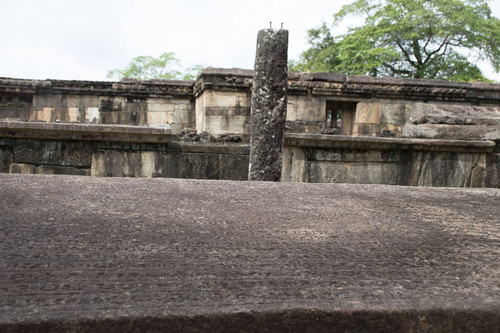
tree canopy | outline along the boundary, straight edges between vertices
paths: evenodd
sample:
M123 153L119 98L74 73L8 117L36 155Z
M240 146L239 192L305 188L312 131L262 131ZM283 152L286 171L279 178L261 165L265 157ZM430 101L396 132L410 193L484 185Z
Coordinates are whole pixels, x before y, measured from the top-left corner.
M171 51L163 54L156 58L149 56L140 56L132 59L132 60L123 70L117 69L111 70L107 73L107 77L120 80L124 78L134 78L140 80L162 79L169 80L194 80L204 67L199 65L187 69L185 73L178 70L180 62Z
M356 0L352 3L344 6L333 17L332 27L338 27L349 18L361 18L364 24L349 27L347 33L335 37L326 23L317 28L309 30L308 37L310 48L302 53L299 60L290 64L291 70L317 72L336 72L359 75L439 79L457 81L487 80L476 65L478 60L488 60L496 72L500 72L500 20L492 15L486 0Z

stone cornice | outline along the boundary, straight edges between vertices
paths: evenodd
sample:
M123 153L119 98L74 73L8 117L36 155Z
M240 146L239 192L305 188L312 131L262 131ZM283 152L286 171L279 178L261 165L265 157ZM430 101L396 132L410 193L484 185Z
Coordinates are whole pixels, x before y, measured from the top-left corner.
M474 82L470 83L453 82L434 80L382 78L375 78L367 76L349 76L345 74L323 73L297 73L289 72L288 91L289 95L306 95L327 98L349 99L355 101L371 99L410 100L414 101L458 103L489 105L500 105L500 84ZM158 80L144 81L128 80L117 82L92 81L46 80L30 80L6 78L0 78L0 92L13 93L56 93L102 95L123 95L139 97L169 96L183 98L197 97L206 89L229 91L242 91L250 93L253 79L253 70L213 68L206 68L195 81L178 81Z
M362 100L367 99L417 100L427 102L435 101L440 102L483 104L500 104L500 84L482 83L478 82L468 83L433 80L411 79L377 78L366 76L349 76L345 74L321 73L310 74L290 73L289 78L289 91L299 90L306 91L313 96L336 97L350 98Z
M477 82L471 83L454 82L435 80L411 79L377 78L366 76L349 76L345 74L325 73L297 73L289 72L288 89L290 95L310 95L320 97L349 99L353 100L380 99L403 100L411 100L427 102L438 102L500 105L500 84L484 83ZM208 68L198 78L194 86L194 93L196 97L207 89L235 91L250 91L253 77L253 70Z
M0 78L0 92L25 93L31 94L40 93L60 93L71 94L94 95L124 95L138 97L169 96L183 98L192 98L194 81L188 81L154 80L147 81L127 80L117 82L95 81L46 80L32 80L5 78Z
M215 68L206 68L198 77L194 86L194 93L195 97L199 96L204 90L210 89L214 90L237 91L241 91L250 92L253 79L253 70L238 69L234 68L233 69Z

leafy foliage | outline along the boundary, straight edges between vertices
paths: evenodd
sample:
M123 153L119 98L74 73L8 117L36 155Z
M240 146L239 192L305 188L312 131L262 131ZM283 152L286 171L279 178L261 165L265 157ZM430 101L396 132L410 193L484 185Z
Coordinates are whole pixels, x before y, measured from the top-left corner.
M292 70L317 72L324 71L347 73L353 75L363 75L441 79L458 81L487 80L474 62L481 60L489 60L496 72L500 72L500 20L492 16L486 0L357 0L343 8L334 15L333 26L339 26L350 17L361 17L365 22L360 26L350 27L346 34L334 37L325 23L318 28L309 30L310 48L301 54L299 61L290 63Z
M198 65L187 69L185 73L175 69L179 67L180 60L176 58L174 53L170 52L166 53L163 53L158 59L151 56L141 56L134 58L123 70L117 69L111 70L107 73L107 77L116 79L133 78L140 80L162 79L169 80L174 80L178 79L187 80L193 80L203 70L204 66Z

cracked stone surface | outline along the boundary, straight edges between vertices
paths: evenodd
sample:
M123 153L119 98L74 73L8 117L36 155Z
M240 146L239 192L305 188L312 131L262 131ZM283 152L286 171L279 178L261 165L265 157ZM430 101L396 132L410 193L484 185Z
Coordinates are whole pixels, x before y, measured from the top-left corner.
M149 331L179 330L186 331L324 331L335 329L346 331L496 331L500 326L500 189L423 188L371 185L215 181L168 179L98 178L73 176L0 174L0 331L108 331L112 330Z

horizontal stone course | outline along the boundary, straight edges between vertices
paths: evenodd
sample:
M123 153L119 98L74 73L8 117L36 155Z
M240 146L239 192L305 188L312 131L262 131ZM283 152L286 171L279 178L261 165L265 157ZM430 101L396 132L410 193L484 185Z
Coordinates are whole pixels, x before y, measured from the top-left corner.
M451 140L429 139L388 138L378 137L358 137L339 135L316 134L308 133L287 133L285 136L285 145L289 146L306 147L325 147L348 148L382 149L411 150L459 152L478 152L487 153L492 152L495 146L495 142L491 141L467 140Z
M153 142L158 143L171 141L170 130L161 128L156 128L136 126L118 125L106 125L84 124L21 122L0 122L0 137L25 138L23 137L45 139L56 138L61 139L100 140L132 142Z

